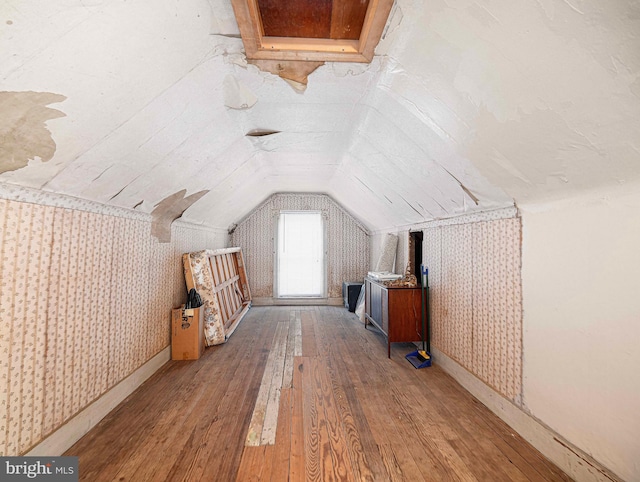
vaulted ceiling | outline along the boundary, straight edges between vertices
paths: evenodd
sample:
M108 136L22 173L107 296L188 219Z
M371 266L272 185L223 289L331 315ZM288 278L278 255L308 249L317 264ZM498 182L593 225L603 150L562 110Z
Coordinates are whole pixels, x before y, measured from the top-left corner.
M640 3L633 0L516 0L502 3L489 0L397 0L371 64L327 63L309 75L306 91L247 63L230 0L4 0L0 6L0 180L148 212L163 200L186 188L186 196L205 191L183 215L189 220L226 229L274 192L313 192L329 194L373 230L569 195L606 184L630 182L640 177Z

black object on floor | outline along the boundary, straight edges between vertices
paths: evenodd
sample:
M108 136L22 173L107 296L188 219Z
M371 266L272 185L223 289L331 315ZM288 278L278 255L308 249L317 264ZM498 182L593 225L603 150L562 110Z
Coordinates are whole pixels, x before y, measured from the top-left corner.
M361 288L363 284L362 282L343 282L342 291L343 296L344 300L344 306L351 312L355 312L356 305L358 297L360 293Z

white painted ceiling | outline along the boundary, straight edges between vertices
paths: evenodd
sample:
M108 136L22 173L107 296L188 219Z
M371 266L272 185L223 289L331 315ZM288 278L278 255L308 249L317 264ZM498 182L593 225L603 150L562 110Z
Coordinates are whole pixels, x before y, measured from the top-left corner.
M51 160L32 159L26 167L1 173L0 180L149 212L162 200L185 188L188 194L210 190L182 216L191 221L226 228L244 216L274 192L326 192L374 230L528 202L538 202L609 184L628 182L640 178L640 2L632 0L463 0L397 1L372 64L326 64L310 75L307 91L299 93L281 79L247 64L229 0L3 0L0 4L0 91L58 93L66 99L48 106L65 114L45 122L57 147ZM253 130L280 131L267 137L245 136Z

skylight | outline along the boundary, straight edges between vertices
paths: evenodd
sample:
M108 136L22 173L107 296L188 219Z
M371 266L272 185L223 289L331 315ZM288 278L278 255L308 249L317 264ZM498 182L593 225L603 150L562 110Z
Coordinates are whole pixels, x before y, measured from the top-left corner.
M348 62L370 62L387 20L394 0L232 0L233 5L248 59L261 60L343 61Z

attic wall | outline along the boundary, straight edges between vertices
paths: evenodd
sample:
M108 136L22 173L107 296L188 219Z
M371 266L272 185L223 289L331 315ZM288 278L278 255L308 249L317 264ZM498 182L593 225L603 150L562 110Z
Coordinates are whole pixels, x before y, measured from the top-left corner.
M36 195L49 205L0 199L0 354L0 455L23 454L170 344L170 309L185 301L185 288L180 256L183 252L225 246L225 233L174 224L172 243L160 244L150 234L151 220L149 216L69 198L40 193Z
M515 209L505 209L492 212L415 225L412 230L422 229L424 233L423 259L429 270L432 334L432 345L447 355L500 394L516 403L520 402L522 385L522 318L520 268L521 264L520 241L521 225ZM398 231L399 240L395 273L403 273L408 261L409 229ZM372 239L372 246L380 244L384 233L377 233Z
M498 220L429 228L425 230L424 258L429 269L433 345L505 397L515 402L519 402L522 386L522 316L520 267L521 263L520 242L521 225L519 217Z
M638 294L638 278L640 271L640 186L635 182L613 188L595 191L573 199L521 206L523 225L523 291L524 405L526 410L625 480L640 480L640 420L638 409L640 405L640 352L637 347L640 336L640 298Z
M342 282L347 281L356 281L364 279L369 267L369 238L363 227L329 197L325 195L307 194L276 194L271 197L237 226L231 238L232 245L241 247L244 254L250 286L253 298L270 298L274 296L275 236L278 216L281 210L303 211L307 210L322 211L325 217L327 242L327 277L329 298L340 298L342 294Z
M616 187L593 191L574 198L520 206L517 214L486 219L492 212L411 226L424 231L424 259L429 268L433 346L508 400L525 415L512 417L528 440L577 480L615 480L614 472L621 480L638 480L640 472L636 454L640 453L638 407L640 403L640 352L635 348L640 335L637 277L640 270L640 217L640 187L636 182ZM507 403L500 396L492 409L499 413ZM548 427L551 431L548 440L538 435ZM382 234L372 236L373 245Z

